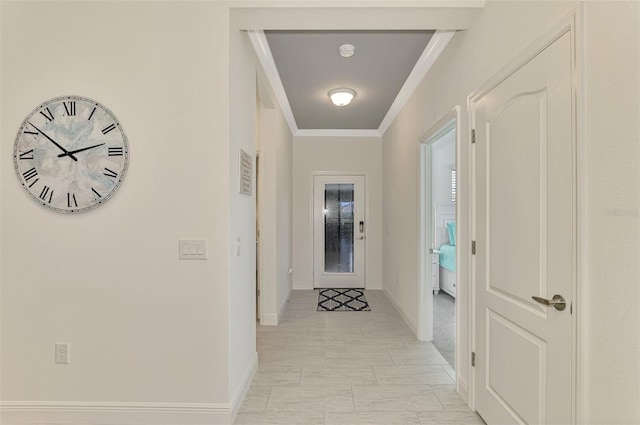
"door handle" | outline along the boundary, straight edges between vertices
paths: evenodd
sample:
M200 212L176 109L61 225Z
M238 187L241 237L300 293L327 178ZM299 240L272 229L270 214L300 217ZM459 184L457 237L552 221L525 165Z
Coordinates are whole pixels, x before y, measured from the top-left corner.
M556 310L561 311L566 308L566 303L565 298L557 294L553 296L552 300L547 299L535 296L532 296L532 299L539 303L548 306L553 306Z

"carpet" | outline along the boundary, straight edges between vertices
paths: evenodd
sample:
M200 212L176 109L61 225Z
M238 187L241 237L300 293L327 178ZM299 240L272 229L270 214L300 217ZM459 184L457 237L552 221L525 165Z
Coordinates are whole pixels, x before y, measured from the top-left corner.
M322 289L319 293L317 311L371 311L362 289L335 289Z
M455 368L455 345L456 335L455 312L455 299L441 290L438 295L433 295L433 319L434 323L433 332L433 344L446 360L452 368Z

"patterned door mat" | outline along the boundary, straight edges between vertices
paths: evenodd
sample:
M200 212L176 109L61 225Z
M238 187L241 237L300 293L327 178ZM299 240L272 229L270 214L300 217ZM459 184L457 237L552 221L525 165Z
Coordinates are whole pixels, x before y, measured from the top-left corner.
M317 311L371 311L362 289L335 289L324 289L319 292Z

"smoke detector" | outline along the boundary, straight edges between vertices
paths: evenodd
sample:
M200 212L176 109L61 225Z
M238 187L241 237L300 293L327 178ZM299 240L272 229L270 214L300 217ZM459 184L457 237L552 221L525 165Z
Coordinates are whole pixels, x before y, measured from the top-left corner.
M341 57L346 58L352 57L355 53L355 46L351 44L344 44L339 47L339 52Z

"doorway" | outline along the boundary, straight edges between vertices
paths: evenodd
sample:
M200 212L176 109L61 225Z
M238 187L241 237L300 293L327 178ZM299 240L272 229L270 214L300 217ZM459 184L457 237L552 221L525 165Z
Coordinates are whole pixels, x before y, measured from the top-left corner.
M431 341L457 375L460 361L456 353L459 346L460 324L460 309L457 301L460 294L459 276L457 272L458 238L457 220L459 216L458 205L458 168L457 152L459 145L459 107L455 107L419 139L420 149L420 276L418 338L423 341Z
M315 175L313 179L314 189L313 193L314 271L314 288L365 288L365 247L366 243L365 208L365 175Z
M426 262L430 269L428 274L432 277L433 297L433 344L442 355L450 366L455 369L455 355L456 325L455 321L456 299L456 203L457 190L455 142L456 138L455 122L444 129L444 133L428 144L426 149L430 151L430 162L427 169L430 174L430 188L432 213L430 227L431 233L430 261Z

